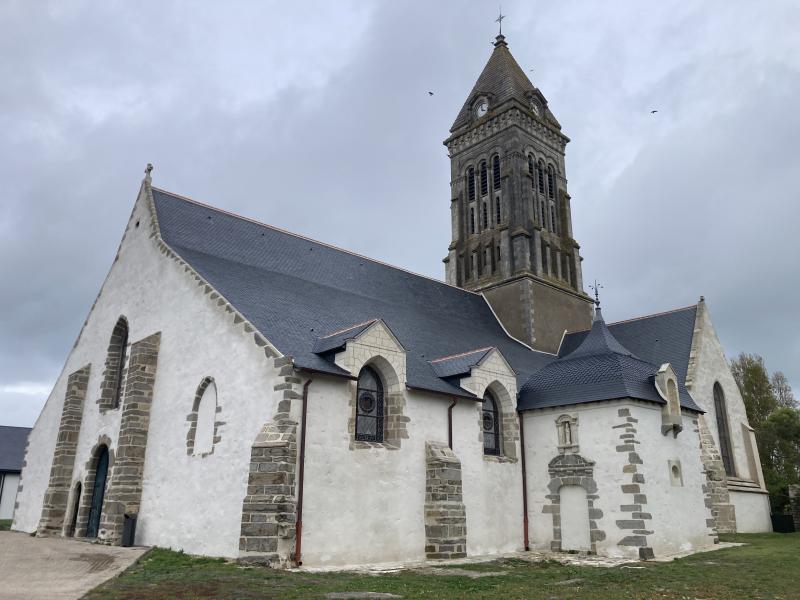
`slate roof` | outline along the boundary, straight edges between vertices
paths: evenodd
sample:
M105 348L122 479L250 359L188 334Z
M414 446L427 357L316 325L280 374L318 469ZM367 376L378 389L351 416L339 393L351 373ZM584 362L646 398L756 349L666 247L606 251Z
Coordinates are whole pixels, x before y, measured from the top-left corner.
M0 472L21 472L27 440L31 428L7 426L0 426Z
M487 348L483 348L453 356L436 359L430 361L432 367L437 376L445 378L469 374L472 368L480 363L494 348L491 347Z
M153 197L162 239L233 305L282 353L293 357L297 367L338 375L350 375L332 362L332 351L354 325L381 318L407 351L407 386L474 399L471 393L438 376L429 360L496 346L517 374L519 387L531 374L556 358L551 354L534 351L506 334L483 296L210 207L153 187ZM340 330L346 330L334 340L325 337Z
M693 305L685 308L615 323L609 324L608 329L621 344L643 360L658 365L669 362L675 370L681 382L685 382L692 342L697 306ZM581 344L588 334L589 330L566 334L558 355L562 357L570 354Z
M490 110L512 99L516 99L525 106L529 106L528 97L533 91L544 100L544 96L532 83L510 52L503 36L499 35L495 44L495 48L449 131L453 132L470 122L472 103L477 94L484 94L491 98ZM543 115L552 125L560 129L560 125L550 110L545 106Z
M660 365L643 360L635 355L618 341L606 325L598 307L592 327L575 350L546 366L534 375L521 389L518 404L520 410L569 405L590 402L626 398L632 398L666 404L655 388L654 379ZM681 382L679 386L682 407L700 411Z

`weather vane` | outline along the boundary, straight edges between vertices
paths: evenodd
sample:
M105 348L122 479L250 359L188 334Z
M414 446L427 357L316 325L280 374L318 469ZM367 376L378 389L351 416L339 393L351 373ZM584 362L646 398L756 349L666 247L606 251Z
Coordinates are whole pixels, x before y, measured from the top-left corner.
M598 308L600 306L599 295L599 289L603 289L603 286L598 283L596 279L593 285L589 285L589 288L593 290L594 291L595 299L595 304Z
M500 4L499 11L499 15L497 19L495 20L499 25L499 35L502 35L502 20L507 16L502 14L502 8Z

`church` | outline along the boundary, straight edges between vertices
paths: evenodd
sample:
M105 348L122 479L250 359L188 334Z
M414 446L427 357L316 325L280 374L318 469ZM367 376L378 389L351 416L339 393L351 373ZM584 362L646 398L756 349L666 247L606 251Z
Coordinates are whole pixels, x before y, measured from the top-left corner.
M445 281L428 278L201 203L155 186L149 165L112 265L27 443L12 528L38 535L82 538L99 543L150 545L274 566L342 566L487 556L531 550L645 559L712 547L720 533L770 531L770 510L754 435L703 297L696 305L606 324L597 297L586 294L566 183L565 148L568 141L546 99L515 61L502 34L444 141L451 161L451 241L444 259Z

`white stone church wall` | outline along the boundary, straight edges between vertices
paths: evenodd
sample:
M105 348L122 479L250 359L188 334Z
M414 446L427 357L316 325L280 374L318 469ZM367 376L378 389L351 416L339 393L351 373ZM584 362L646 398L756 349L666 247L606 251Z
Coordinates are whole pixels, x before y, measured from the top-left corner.
M349 419L351 386L335 378L316 376L309 389L303 520L303 562L304 566L349 565L425 559L424 511L426 478L425 441L447 442L447 414L450 398L440 395L406 390L405 415L409 417L408 435L399 451L382 448L350 449ZM522 519L519 463L499 464L484 461L482 444L478 436L477 402L461 399L453 410L453 448L462 465L463 498L467 517L467 545L469 554L501 552L520 549L522 545Z
M137 203L120 251L85 326L31 435L15 529L34 532L40 518L68 375L90 362L92 366L72 481L83 480L89 455L101 436L110 438L112 452L116 449L121 409L99 412L98 401L110 334L120 314L129 320L129 344L161 330L161 341L150 421L141 504L136 543L178 548L189 552L233 557L237 555L242 503L246 491L250 447L261 425L272 415L274 372L264 353L240 325L234 327L232 315L216 306L182 267L159 252L150 234L149 213L143 202ZM198 387L204 376L214 377L217 388L221 439L208 457L187 456L186 437L189 427L187 420Z
M749 435L749 426L744 403L710 318L705 302L699 304L693 344L693 355L690 362L688 387L694 400L706 412L705 419L719 449L719 437L713 393L714 383L719 382L724 392L736 477L763 485L763 475L757 447L744 438ZM761 486L750 491L738 491L730 495L731 502L735 507L737 531L767 532L772 530L768 497Z
M661 406L629 401L612 401L525 412L524 416L530 532L530 544L533 549L549 551L554 537L553 516L544 509L550 504L548 464L558 453L557 418L564 413L577 418L578 455L594 463L593 476L599 497L592 506L602 512L602 516L593 515L597 529L606 535L596 542L596 552L601 555L638 557L638 547L617 545L619 541L633 532L619 528L617 522L635 519L631 512L622 510L622 506L634 504L633 495L622 491L622 485L632 484L632 474L622 472L628 461L628 452L618 452L616 447L623 443L619 438L622 428L614 428L626 419L618 414L620 409L627 409L636 421L636 451L644 463L637 466L637 472L644 475L645 482L640 487L647 500L641 511L652 515L652 520L645 520L645 529L654 531L646 540L657 556L711 544L705 520L708 516L702 490L702 472L699 456L699 438L693 431L690 419L684 418L684 431L675 439L661 434ZM683 488L672 487L668 475L667 459L680 460L685 484Z

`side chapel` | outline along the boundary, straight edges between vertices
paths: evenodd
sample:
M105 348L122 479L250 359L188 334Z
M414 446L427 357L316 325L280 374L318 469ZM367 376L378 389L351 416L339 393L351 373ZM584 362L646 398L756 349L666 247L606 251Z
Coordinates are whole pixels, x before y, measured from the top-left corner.
M209 206L154 186L148 169L111 268L28 441L13 524L15 530L120 544L124 541L277 565L350 565L499 554L526 550L575 551L644 559L712 546L721 532L770 530L769 506L754 436L704 300L687 307L610 324L584 289L579 245L574 236L565 168L566 138L543 93L532 84L499 34L488 61L450 129L452 240L445 259L446 284Z

